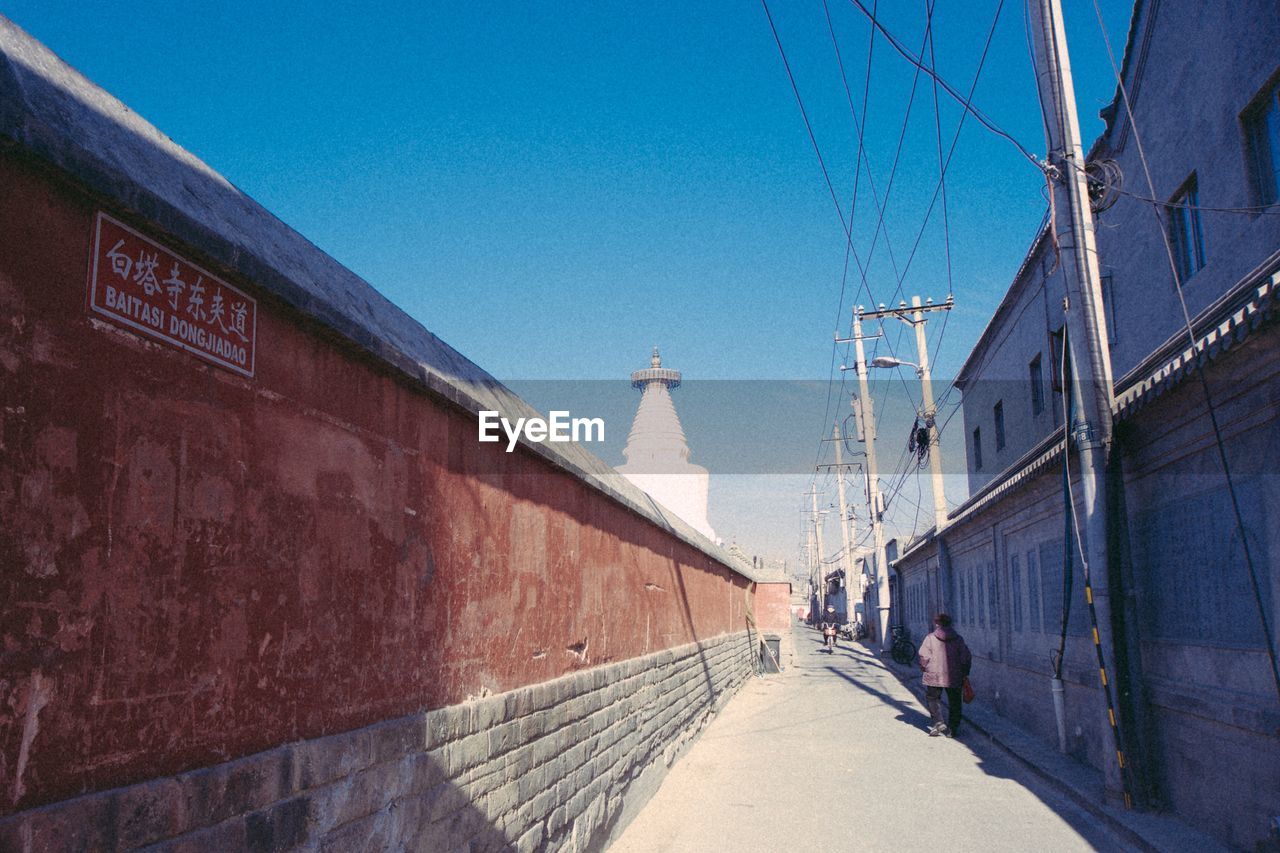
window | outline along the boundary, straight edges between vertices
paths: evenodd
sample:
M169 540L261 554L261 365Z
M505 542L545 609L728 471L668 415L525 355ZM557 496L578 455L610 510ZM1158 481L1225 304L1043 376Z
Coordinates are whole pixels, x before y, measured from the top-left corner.
M974 590L974 583L978 582L974 580L972 571L965 571L969 579L969 583L965 585L965 594L969 597L965 599L964 608L965 615L969 617L969 625L977 625L982 619L982 615L978 612L978 608L973 606Z
M1274 204L1280 201L1280 85L1273 85L1258 98L1242 117L1245 132L1250 172L1257 203L1264 205Z
M1197 182L1194 174L1183 187L1170 201L1168 212L1168 226L1170 238L1178 268L1179 278L1184 282L1204 266L1204 249L1199 207Z
M1081 560L1074 538L1042 543L1039 548L1040 588L1045 631L1052 634L1061 630L1065 585L1065 561L1064 546L1070 547L1072 552L1072 583L1070 611L1066 632L1072 636L1085 636L1089 630L1088 607L1083 605Z
M1035 550L1029 550L1026 554L1026 571L1029 630L1041 632L1041 600L1039 578L1036 559L1037 555Z
M1064 387L1063 380L1063 363L1065 340L1065 325L1050 333L1051 368L1051 384L1054 391L1061 393Z
M1049 402L1052 409L1052 423L1057 426L1064 409L1062 396L1064 392L1063 369L1066 356L1065 348L1066 342L1066 329L1065 325L1050 333L1049 345L1050 353L1050 386L1053 392L1053 397Z
M1023 625L1022 590L1020 560L1018 554L1014 554L1009 557L1010 598L1012 625L1014 631L1021 632Z
M980 428L974 428L972 435L973 443L973 448L974 470L979 472L982 468L982 456Z
M1003 409L1002 401L998 401L993 408L993 412L995 428L995 447L998 452L1005 447L1005 433Z
M1117 326L1112 272L1101 274L1100 281L1103 306L1103 313L1107 324L1108 338L1108 343L1114 345L1117 340Z
M989 599L988 605L989 625L992 629L997 628L1000 622L999 615L999 602L998 579L994 570L993 564L987 564L986 570Z
M1041 356L1039 352L1030 363L1029 368L1031 402L1033 416L1037 416L1043 412L1044 406L1044 389L1041 362Z
M975 570L977 578L977 585L976 608L978 612L978 623L984 627L989 624L990 615L989 611L984 613L987 603L987 578L982 568L978 566Z

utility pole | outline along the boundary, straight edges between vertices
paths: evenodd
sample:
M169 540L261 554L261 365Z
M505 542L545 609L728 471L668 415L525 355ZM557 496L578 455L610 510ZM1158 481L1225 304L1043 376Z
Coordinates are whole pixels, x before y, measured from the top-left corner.
M873 534L878 617L881 651L888 651L891 645L889 619L891 606L889 580L881 511L882 501L879 490L875 443L875 422L872 397L869 392L862 331L862 306L857 306L853 313L853 333L850 339L837 339L837 343L853 342L855 347L855 368L858 380L862 422L866 445L868 514Z
M817 586L815 580L816 571L814 555L815 551L814 536L814 529L811 523L806 519L804 526L806 535L804 552L808 570L809 602L810 617L812 621L816 615L816 594ZM802 510L802 515L808 515L807 510Z
M856 530L853 525L853 517L848 508L846 497L844 475L846 467L855 467L857 463L847 466L842 459L843 439L840 428L837 424L833 430L833 438L836 461L834 466L818 465L819 469L834 468L836 472L841 536L843 549L847 611L846 616L852 621L854 606L853 584L855 567L852 548L856 538Z
M1053 106L1053 115L1047 123L1050 141L1047 170L1052 179L1054 211L1069 211L1069 219L1050 223L1060 252L1067 284L1066 316L1072 373L1071 393L1077 416L1066 427L1075 444L1082 487L1083 531L1086 584L1092 588L1092 605L1097 619L1095 640L1101 671L1104 721L1102 727L1110 748L1103 750L1106 797L1132 805L1124 778L1125 761L1111 694L1116 670L1111 616L1110 581L1107 541L1106 475L1112 443L1113 382L1102 301L1093 219L1087 192L1085 165L1060 0L1038 0L1038 14L1032 17L1037 59L1037 81L1044 102Z
M852 541L847 520L849 514L846 499L844 473L842 461L842 447L843 441L840 429L837 424L832 432L835 440L836 475L838 491L839 525L842 538L846 601L846 621L853 622L853 606L852 585L854 581L853 567Z
M821 613L825 613L825 602L826 588L823 565L823 554L825 553L823 543L822 516L818 509L816 484L811 490L813 522L817 549L815 562L817 587L821 590L818 597L818 606Z
M886 309L882 306L878 311L864 313L864 318L879 318L892 315L914 328L919 360L915 365L892 358L884 357L873 360L873 366L891 367L901 365L914 366L921 381L922 391L922 409L921 416L927 428L929 447L928 453L930 466L935 516L935 532L939 532L947 525L947 512L934 398L932 388L927 341L925 333L926 313L936 311L950 311L954 306L954 296L949 296L943 303L935 305L931 298L923 305L918 295L912 297L910 310L904 301L896 308Z

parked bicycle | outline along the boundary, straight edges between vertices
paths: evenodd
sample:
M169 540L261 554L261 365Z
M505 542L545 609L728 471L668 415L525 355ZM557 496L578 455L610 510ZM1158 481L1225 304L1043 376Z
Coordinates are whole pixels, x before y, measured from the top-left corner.
M897 663L903 665L911 665L916 658L917 650L911 640L908 630L903 625L898 625L891 628L892 643L891 648L891 657Z

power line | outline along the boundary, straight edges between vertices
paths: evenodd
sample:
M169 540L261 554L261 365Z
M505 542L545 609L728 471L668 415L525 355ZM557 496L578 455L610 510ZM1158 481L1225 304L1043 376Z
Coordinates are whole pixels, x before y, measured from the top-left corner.
M938 96L938 86L936 78L933 78L933 96L935 116L935 134L939 172L939 182L942 192L942 204L944 231L944 244L947 274L948 296L954 294L946 181L946 167L943 161L940 107ZM936 70L935 39L931 36L929 42L930 66ZM986 49L979 64L978 75L985 61ZM944 318L944 331L946 319L949 315L949 311ZM999 7L995 17L999 18Z
M826 16L850 110L859 136L859 152L855 170L854 193L851 201L849 222L846 226L841 209L841 221L846 233L846 244L837 319L838 324L843 314L843 300L847 285L848 261L851 253L860 274L859 296L865 291L869 299L873 299L870 289L867 272L875 253L880 234L884 233L885 243L896 278L900 278L887 231L883 230L885 213L899 166L905 138L919 78L919 69L913 78L912 88L900 133L888 184L883 202L880 198L871 175L869 162L867 166L868 179L871 184L877 211L877 223L865 263L860 260L853 246L852 235L852 224L855 211L864 149L865 129L853 106L851 92L828 11ZM829 418L834 382L833 373L835 356L838 352L838 345L833 343L832 362L828 380L828 391L819 446L815 460L815 464L821 460L823 446L821 442ZM874 37L876 30L871 27L868 54L868 69L864 87L863 110L865 116L871 73L871 52L874 47ZM931 28L933 5L933 0L926 0L926 26L923 46L933 37ZM898 376L910 400L911 393L904 377ZM843 397L845 382L842 370L839 389ZM792 78L793 90L799 95ZM775 41L779 41L775 29ZM848 351L847 346L845 356L847 362ZM890 352L896 354L891 346Z
M860 0L849 0L876 27L895 50L913 65L936 80L942 89L987 129L1012 143L1027 160L1039 168L1041 161L1014 137L996 124L972 104L971 100L963 97L944 79L931 69L926 67L923 62L900 43L897 39Z
M864 282L866 277L861 262L853 245L850 225L845 219L842 206L837 196L799 90L766 0L761 0L762 5L803 120L812 146L819 163L824 179L846 237L846 275L848 256L852 256L862 275ZM832 360L829 372L827 402L823 420L824 425L830 413L831 389L838 345L833 342L832 353ZM823 444L819 443L815 459L815 466L821 461ZM842 284L841 304L843 300L844 284ZM853 213L851 208L850 219Z
M898 276L897 286L889 301L901 295L906 276L918 250L935 206L941 192L943 203L949 295L953 290L951 283L951 264L949 240L949 229L946 225L946 213L945 176L957 148L961 132L968 113L962 113L958 122L944 162L941 152L941 134L936 91L939 78L932 67L924 69L934 79L935 129L936 127L940 175L929 205L904 268ZM972 82L969 87L967 100L971 101L981 78L1003 7L1004 0L1000 0L993 16ZM946 317L936 339L939 352L949 317ZM932 58L934 41L930 31L928 42ZM903 331L900 327L897 341L900 345Z
M861 283L855 301L865 291L869 301L875 301L870 288L867 271L874 257L880 236L884 234L886 249L890 254L891 265L896 279L900 278L896 260L893 254L888 232L885 228L885 216L896 178L919 80L920 69L916 69L902 124L883 201L878 196L877 192L874 197L877 209L877 222L872 234L872 238L865 265L859 265L861 276ZM922 50L932 36L932 26L933 0L926 0L926 18L925 31L922 42ZM856 126L860 127L857 114L853 109L851 96L849 96L850 110ZM911 393L904 377L898 376L910 400ZM843 72L843 63L840 62L841 73L847 96L849 91L847 81ZM877 417L878 422L884 415L884 405ZM896 356L894 349L886 340L885 344L891 347L890 352ZM844 378L842 374L841 379L841 392L844 387ZM869 67L867 81L869 86L870 74ZM844 285L842 281L842 295L844 290ZM873 26L872 36L876 30ZM868 165L868 173L870 176L870 169ZM834 44L834 32L832 34Z
M845 219L842 206L837 196L826 165L818 144L806 109L766 0L761 0L772 34L781 57L794 95L802 116L810 141L818 160L829 193L846 236L850 234L849 226ZM855 250L855 262L857 258Z
M941 192L945 194L945 174L954 155L968 113L961 114L944 163L940 161L940 176L909 256L894 296L901 294L902 285L920 244L925 230ZM968 99L972 99L984 68L1003 7L1004 0L999 1L981 53L977 69L969 88ZM948 255L949 291L950 289L950 260ZM934 75L935 84L940 79Z

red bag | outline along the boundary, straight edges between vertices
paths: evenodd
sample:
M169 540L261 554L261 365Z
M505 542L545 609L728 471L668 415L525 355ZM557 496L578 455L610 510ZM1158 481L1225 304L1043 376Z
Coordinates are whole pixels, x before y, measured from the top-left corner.
M976 695L968 677L966 676L963 681L962 688L962 701L967 704L972 702Z

